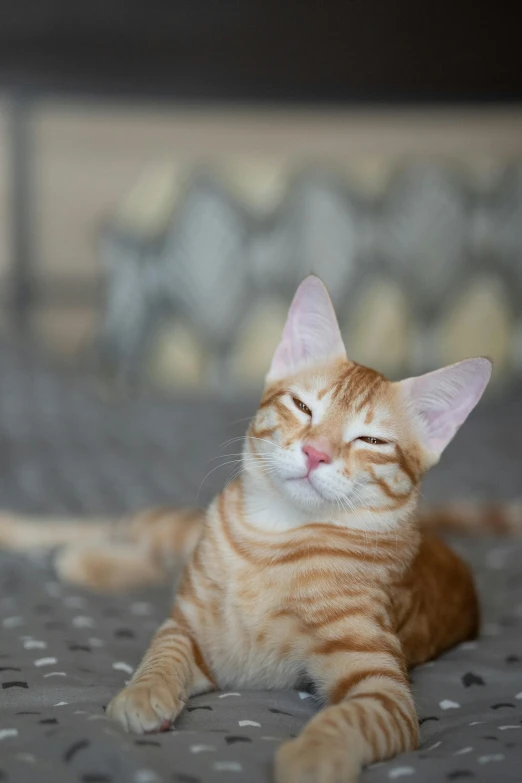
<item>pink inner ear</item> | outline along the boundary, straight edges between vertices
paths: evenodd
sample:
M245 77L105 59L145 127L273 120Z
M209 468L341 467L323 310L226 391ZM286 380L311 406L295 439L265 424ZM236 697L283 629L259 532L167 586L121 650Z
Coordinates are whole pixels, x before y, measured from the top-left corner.
M281 341L275 352L268 376L272 380L283 377L294 372L303 365L321 362L335 356L346 356L345 349L332 303L326 288L320 279L314 276L309 276L300 285L291 304Z
M415 378L411 378L401 383L406 393L409 406L418 417L424 446L438 457L454 436L459 428L479 401L490 378L492 366L489 360L482 358L477 358L463 361L434 372Z

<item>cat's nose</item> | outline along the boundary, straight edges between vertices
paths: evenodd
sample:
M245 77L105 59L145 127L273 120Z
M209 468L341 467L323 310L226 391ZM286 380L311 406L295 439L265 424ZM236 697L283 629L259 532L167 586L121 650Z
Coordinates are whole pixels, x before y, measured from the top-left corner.
M302 450L306 457L308 472L310 472L318 467L322 463L328 464L332 462L332 457L325 451L320 450L311 444L306 444L302 446Z

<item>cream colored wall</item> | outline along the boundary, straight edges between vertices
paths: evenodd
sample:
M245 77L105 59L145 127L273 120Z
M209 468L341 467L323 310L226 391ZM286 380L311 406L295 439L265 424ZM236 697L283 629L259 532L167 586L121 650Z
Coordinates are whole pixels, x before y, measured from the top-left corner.
M87 108L75 105L45 105L34 114L37 242L40 268L46 273L68 273L92 279L100 274L95 235L101 221L130 198L135 183L145 177L154 182L151 199L159 188L171 187L170 182L182 182L185 165L202 158L215 159L233 186L259 201L266 190L279 188L279 171L308 158L328 159L358 175L364 187L380 190L394 163L404 157L420 154L457 158L472 168L478 178L487 177L498 162L522 153L522 111L401 112L366 111L319 113L312 112L173 110L117 108L95 104ZM140 210L148 211L141 198ZM256 158L264 165L256 167Z
M488 178L499 161L522 154L522 110L357 111L315 112L308 111L252 110L211 111L204 109L165 110L94 105L87 106L46 104L35 113L34 130L37 164L38 223L41 234L42 261L49 270L63 271L77 265L87 274L93 274L97 261L92 241L98 221L113 210L141 175L173 170L181 182L186 165L201 159L213 161L242 193L252 190L252 198L263 198L263 188L278 188L278 170L309 159L331 160L336 168L345 166L364 188L381 190L395 162L415 155L456 158L472 169L478 178Z

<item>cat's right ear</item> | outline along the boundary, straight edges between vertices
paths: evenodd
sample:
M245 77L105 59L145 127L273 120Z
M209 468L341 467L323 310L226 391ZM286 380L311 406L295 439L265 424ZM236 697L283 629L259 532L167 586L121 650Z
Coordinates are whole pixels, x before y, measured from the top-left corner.
M324 362L330 359L346 357L346 352L331 299L325 286L318 277L311 275L300 284L291 304L281 340L274 354L267 378L268 382L279 380L307 366Z

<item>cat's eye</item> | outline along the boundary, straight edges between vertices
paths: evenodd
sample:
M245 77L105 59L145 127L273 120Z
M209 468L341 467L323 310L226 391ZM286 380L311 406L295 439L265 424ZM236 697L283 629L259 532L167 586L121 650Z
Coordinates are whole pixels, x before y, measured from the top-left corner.
M360 436L360 437L356 439L372 445L383 445L387 443L387 441L371 436Z
M297 408L299 409L306 414L311 417L312 416L312 412L308 406L303 402L297 398L293 397L293 401Z

